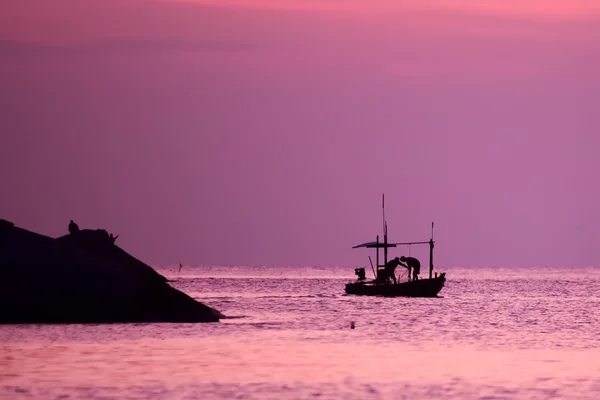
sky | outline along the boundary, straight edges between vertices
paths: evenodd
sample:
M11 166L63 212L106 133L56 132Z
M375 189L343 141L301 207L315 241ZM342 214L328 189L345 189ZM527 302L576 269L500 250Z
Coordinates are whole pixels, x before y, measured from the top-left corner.
M391 241L428 240L435 220L435 266L600 266L600 160L596 154L600 146L600 8L596 1L354 0L88 0L46 0L42 2L2 1L0 16L0 217L28 229L52 236L65 235L70 218L82 228L103 228L120 235L117 244L152 265L365 265L372 252L350 248L382 234L381 195L385 192L388 229ZM426 262L427 248L410 248L410 253ZM390 255L408 254L409 249L396 249Z

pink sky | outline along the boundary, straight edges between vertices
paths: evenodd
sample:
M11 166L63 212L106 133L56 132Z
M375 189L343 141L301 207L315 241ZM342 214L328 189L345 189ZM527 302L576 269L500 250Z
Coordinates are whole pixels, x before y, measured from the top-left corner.
M32 230L55 236L65 233L70 218L84 227L105 228L121 235L118 243L149 263L323 265L364 263L370 253L350 248L381 233L380 196L385 192L391 240L428 240L430 221L436 221L437 265L600 265L600 189L597 182L600 117L600 10L593 1L404 1L150 1L48 0L36 3L6 0L0 18L0 179L3 189L0 216Z

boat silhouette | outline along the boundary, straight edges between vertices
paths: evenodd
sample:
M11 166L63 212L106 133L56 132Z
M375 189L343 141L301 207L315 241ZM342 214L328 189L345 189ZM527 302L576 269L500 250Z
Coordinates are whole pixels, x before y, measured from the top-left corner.
M403 242L389 243L387 233L387 224L385 220L385 207L384 196L382 196L383 224L383 242L380 242L378 234L375 242L370 242L359 244L352 248L376 248L376 269L371 265L376 279L369 281L366 280L364 267L355 269L355 273L358 277L357 281L345 285L345 294L358 295L395 297L437 297L444 285L446 280L445 273L441 273L438 277L437 271L434 276L433 253L434 246L433 233L434 223L432 222L431 240L427 241ZM394 274L395 265L390 273L388 261L388 249L400 246L410 246L413 245L429 245L429 278L417 279L418 274L411 279L411 267L396 260L397 264L409 269L408 281L399 282L389 274ZM383 265L379 265L379 249L383 249Z

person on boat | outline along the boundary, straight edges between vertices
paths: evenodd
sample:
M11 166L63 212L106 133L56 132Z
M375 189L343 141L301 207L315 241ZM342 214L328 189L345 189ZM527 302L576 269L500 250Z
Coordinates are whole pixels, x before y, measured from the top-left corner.
M413 257L409 257L401 256L400 261L407 264L401 264L405 267L409 269L409 280L410 278L410 273L412 269L412 280L414 280L415 281L419 279L418 276L420 272L420 264L419 260Z
M365 280L366 278L365 269L363 268L357 268L355 269L355 273L358 277L358 280L361 281Z
M395 270L397 266L401 264L400 259L397 257L393 259L386 263L384 267L386 276L386 283L389 283L391 279L395 285L397 282L395 275Z

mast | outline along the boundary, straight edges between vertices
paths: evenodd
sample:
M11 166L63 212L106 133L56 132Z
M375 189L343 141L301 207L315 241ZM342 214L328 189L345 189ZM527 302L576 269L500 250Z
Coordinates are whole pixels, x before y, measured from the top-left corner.
M433 253L434 243L433 236L434 222L432 222L432 227L431 238L429 242L430 250L430 258L429 262L430 266L429 272L429 276L430 280L432 278L433 270Z
M387 226L385 226L386 228L384 232L384 265L387 264L388 249L387 230Z
M387 232L387 225L385 219L385 211L384 194L382 194L382 207L383 223L384 243L384 265L387 264L388 249Z
M377 245L376 246L376 263L377 269L379 266L379 235L377 235L376 240Z

